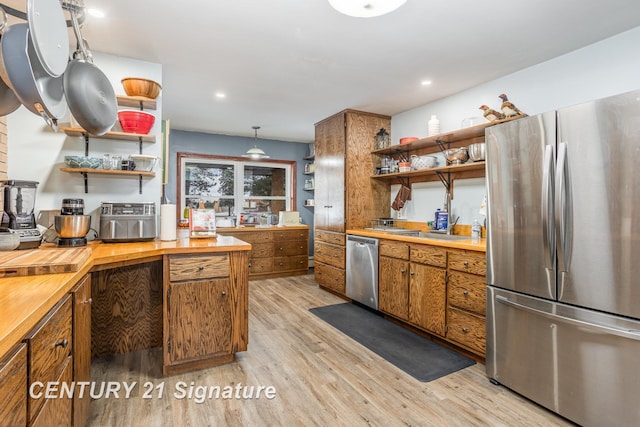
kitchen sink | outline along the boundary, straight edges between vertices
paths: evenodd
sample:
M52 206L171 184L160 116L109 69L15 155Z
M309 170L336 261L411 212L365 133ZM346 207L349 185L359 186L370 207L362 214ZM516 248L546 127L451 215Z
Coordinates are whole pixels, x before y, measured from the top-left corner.
M458 235L452 235L439 233L427 232L420 232L418 237L422 237L426 238L444 240L467 240L471 238L470 236Z

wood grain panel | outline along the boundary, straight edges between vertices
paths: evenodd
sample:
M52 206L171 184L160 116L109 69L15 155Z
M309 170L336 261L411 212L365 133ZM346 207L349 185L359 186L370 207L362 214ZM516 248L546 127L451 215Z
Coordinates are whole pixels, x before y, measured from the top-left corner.
M252 258L249 262L249 274L254 275L254 274L269 273L273 272L274 268L274 263L273 258Z
M63 273L78 271L91 254L91 249L87 247L79 247L77 248L50 248L0 252L0 277L28 276L33 275Z
M33 421L30 427L70 426L72 422L72 400L65 395L62 397L48 399L42 398L38 399L44 403L41 410ZM64 359L63 369L59 377L51 380L63 384L71 385L73 380L72 356Z
M461 311L450 306L448 313L447 338L461 345L470 349L480 355L484 357L486 350L486 327L485 318Z
M315 242L314 262L324 263L342 269L346 268L345 267L345 258L346 250L344 246L339 246L325 243L321 242Z
M317 241L339 245L346 246L346 235L343 233L339 233L322 230L316 229L315 232L315 241Z
M75 382L86 381L91 381L91 302L91 275L86 275L72 291L73 305L72 316L73 314L73 378ZM73 412L74 426L81 426L86 425L89 414L89 406L91 402L90 396L85 394L81 399L79 393L74 393Z
M232 352L232 328L230 284L230 280L226 278L186 282L170 283L167 310L170 339L168 352L172 363L185 361L222 354L228 354Z
M314 267L314 273L315 281L321 286L332 290L340 295L344 295L345 293L346 278L344 269L337 268L324 264L315 262Z
M162 262L154 262L101 271L93 273L92 282L92 357L124 353L162 345Z
M18 344L4 359L0 361L0 403L0 420L3 425L12 426L25 426L27 423L27 398L28 394L27 373L27 346L24 344Z
M274 271L281 271L302 270L306 272L308 269L308 255L299 255L297 256L277 257L273 259L274 267Z
M455 307L473 312L484 317L486 310L486 285L484 276L480 276L456 272L449 273L449 279L447 292L448 304Z
M373 218L388 217L390 209L390 186L383 182L369 179L375 169L374 157L370 152L375 149L375 135L382 127L391 132L391 117L354 111L347 111L346 116L346 166L345 170L346 194L346 203L345 216L347 228L362 228L369 227Z
M26 338L28 346L28 373L29 383L40 382L45 384L56 380L61 372L68 357L72 355L73 349L72 320L72 304L71 297L67 294L42 320ZM45 399L34 399L30 397L28 401L29 419L33 420L44 403Z
M404 320L408 320L409 296L409 261L381 256L379 260L379 309L382 311Z
M380 240L379 245L379 255L408 260L409 258L409 244L402 242L390 240Z
M245 252L230 252L231 266L230 278L231 282L232 310L233 348L233 352L246 351L248 347L249 338L248 315L248 284L249 278L248 271L245 267L247 263L248 254Z
M316 229L340 232L345 232L345 196L344 192L345 186L345 113L339 113L315 125L315 192L314 225Z
M256 243L252 245L252 249L250 255L250 259L270 257L274 256L274 243Z
M308 240L309 236L309 230L279 230L273 232L273 238L276 242L280 241L293 240Z
M225 252L224 254L204 255L174 255L169 258L170 266L170 281L191 280L198 280L212 278L228 277L229 273L229 256Z
M273 241L273 236L272 231L249 231L251 232L233 230L235 231L225 231L220 233L223 234L233 236L239 239L251 244L258 243L267 243Z
M480 275L486 275L486 254L482 253L467 251L449 251L449 268L469 273Z
M442 269L420 264L411 263L409 305L409 320L416 325L440 336L445 336L446 284L446 271Z
M431 265L445 268L447 265L447 251L443 249L426 245L413 245L412 243L410 251L410 258L412 262Z
M282 241L274 243L274 255L277 257L283 256L306 255L308 254L308 242L300 240L295 240L291 241Z

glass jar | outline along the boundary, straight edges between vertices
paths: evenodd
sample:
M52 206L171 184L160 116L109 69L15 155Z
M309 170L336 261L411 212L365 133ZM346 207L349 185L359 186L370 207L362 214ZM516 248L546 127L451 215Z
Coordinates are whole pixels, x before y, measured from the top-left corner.
M102 159L102 168L108 170L112 169L111 157L110 154L106 153L104 153Z

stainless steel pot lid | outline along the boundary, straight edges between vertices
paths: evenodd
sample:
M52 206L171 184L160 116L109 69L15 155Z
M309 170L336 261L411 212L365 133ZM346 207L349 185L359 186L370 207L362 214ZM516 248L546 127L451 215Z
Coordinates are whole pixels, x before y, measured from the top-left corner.
M58 77L64 73L69 57L69 39L67 26L62 6L59 0L27 0L27 15L30 32L30 36L32 40L35 52L45 71L53 77Z

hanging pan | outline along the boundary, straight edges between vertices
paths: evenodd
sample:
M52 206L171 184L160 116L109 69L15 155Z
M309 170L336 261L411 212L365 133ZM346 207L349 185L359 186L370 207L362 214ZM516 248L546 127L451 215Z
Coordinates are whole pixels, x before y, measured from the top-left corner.
M78 47L73 59L69 62L63 75L64 94L71 113L82 128L94 135L102 135L111 129L117 120L117 103L114 90L108 79L100 69L94 65L90 54L81 35L77 15L77 10L73 9L70 12L72 24L77 41Z
M20 100L18 99L13 90L5 81L5 76L0 79L0 116L4 116L9 114L16 110L21 104ZM7 26L7 15L3 8L0 7L0 32ZM3 68L1 58L1 48L0 50L0 75L2 75L3 73L1 69ZM6 71L4 74L6 76Z
M19 100L29 111L42 116L51 127L57 130L57 120L63 117L68 109L64 100L63 81L62 77L53 77L45 71L37 57L30 39L28 23L19 23L9 26L3 33L0 42L1 61L6 72L6 80Z

